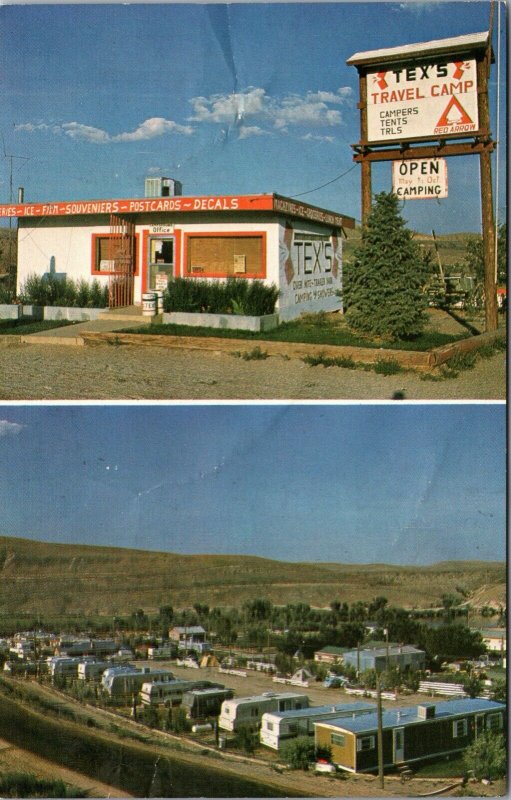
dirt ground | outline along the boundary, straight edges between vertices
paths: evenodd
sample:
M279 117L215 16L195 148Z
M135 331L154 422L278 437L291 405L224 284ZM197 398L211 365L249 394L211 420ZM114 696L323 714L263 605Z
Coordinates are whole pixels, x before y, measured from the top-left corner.
M77 400L100 399L127 400L143 399L154 400L262 400L269 399L388 400L392 399L421 400L504 399L506 392L506 355L500 352L488 359L479 359L473 369L460 372L459 377L436 382L423 379L415 373L401 373L389 376L337 367L309 366L300 360L271 357L264 360L245 361L225 353L178 350L154 347L100 345L92 348L58 345L13 345L0 347L0 400Z
M501 352L488 359L478 359L475 368L460 372L458 377L436 381L428 380L415 373L405 372L390 376L338 367L310 366L299 359L279 356L247 361L226 352L162 348L157 346L111 345L82 346L14 343L10 336L0 337L0 400L212 400L395 400L503 400L506 396L506 356ZM429 326L438 332L452 334L466 333L466 328L453 316L437 309L429 309ZM484 328L483 320L475 320L480 330ZM264 342L259 346L264 353Z

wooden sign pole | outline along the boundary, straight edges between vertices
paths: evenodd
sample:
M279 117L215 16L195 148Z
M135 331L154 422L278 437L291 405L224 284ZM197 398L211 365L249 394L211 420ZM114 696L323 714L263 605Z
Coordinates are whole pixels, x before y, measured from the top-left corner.
M493 197L491 167L491 155L486 149L480 153L480 172L483 246L484 274L485 314L486 331L495 331L498 325L497 316L495 263L495 227L493 209ZM486 59L477 62L479 92L478 99L479 106L480 128L489 141L490 137L490 127L488 93L488 66Z

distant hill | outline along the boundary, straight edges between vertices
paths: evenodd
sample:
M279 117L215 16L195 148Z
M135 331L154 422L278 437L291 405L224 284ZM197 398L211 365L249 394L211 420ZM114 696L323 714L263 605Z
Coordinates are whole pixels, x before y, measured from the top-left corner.
M476 606L506 604L506 568L504 563L471 561L447 562L421 567L374 564L364 565L348 565L337 563L290 563L249 556L207 555L186 555L108 547L48 543L18 538L0 537L0 613L28 612L42 615L69 613L100 614L124 614L140 607L150 613L166 603L180 609L201 602L212 606L238 606L248 599L264 597L277 604L304 602L316 607L327 607L331 601L351 602L385 596L390 604L421 608L439 605L442 594L463 592L466 599Z
M468 242L474 238L481 238L479 233L461 233L436 234L436 243L442 267L447 274L457 273L456 266L463 262ZM347 239L344 243L343 248L346 259L352 258L354 250L360 243L361 231L359 227L352 230L347 230ZM433 234L414 233L414 240L420 245L431 251L433 260L432 264L436 267L438 263Z

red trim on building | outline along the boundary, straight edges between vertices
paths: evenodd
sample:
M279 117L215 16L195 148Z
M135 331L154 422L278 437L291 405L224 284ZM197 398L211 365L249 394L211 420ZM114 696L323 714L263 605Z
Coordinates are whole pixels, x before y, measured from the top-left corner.
M264 211L296 217L336 227L354 228L355 219L279 195L267 194L263 195L221 195L189 197L171 197L124 199L91 200L48 203L0 205L0 217L16 217L24 219L63 216L77 216L123 214L170 213L212 213Z

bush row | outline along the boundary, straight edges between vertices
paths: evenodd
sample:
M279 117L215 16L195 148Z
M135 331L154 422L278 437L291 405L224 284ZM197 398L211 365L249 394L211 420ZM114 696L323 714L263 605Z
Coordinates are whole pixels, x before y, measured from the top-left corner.
M89 282L83 279L76 281L66 277L58 279L51 275L47 276L30 275L19 291L19 300L25 304L32 304L38 306L58 306L88 308L103 308L108 307L108 285L103 286L96 280Z
M224 282L210 281L202 279L178 278L170 278L164 297L164 311L194 312L259 316L273 314L279 293L278 288L273 284L269 286L257 281L250 282L241 278L229 278Z

